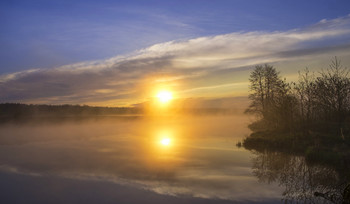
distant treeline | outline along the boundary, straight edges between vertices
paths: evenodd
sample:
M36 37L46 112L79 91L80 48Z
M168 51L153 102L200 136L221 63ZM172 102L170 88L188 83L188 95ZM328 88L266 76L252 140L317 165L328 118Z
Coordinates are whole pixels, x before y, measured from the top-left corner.
M88 116L97 115L95 116L102 115L130 115L141 114L142 112L141 108L118 107L93 107L85 105L82 106L78 105L37 105L29 104L31 105L16 103L4 103L0 105L0 117L5 118L11 118L15 119L24 117L49 116Z
M147 108L139 107L95 107L84 105L44 105L32 104L10 103L2 103L0 106L0 122L19 121L25 121L32 118L38 119L39 118L58 118L67 117L76 118L100 116L136 116L154 114L162 115L163 114L175 114L198 115L227 115L236 114L237 111L228 109L216 108L196 108L188 109L184 108L180 109L173 109L162 111L154 112L150 112Z

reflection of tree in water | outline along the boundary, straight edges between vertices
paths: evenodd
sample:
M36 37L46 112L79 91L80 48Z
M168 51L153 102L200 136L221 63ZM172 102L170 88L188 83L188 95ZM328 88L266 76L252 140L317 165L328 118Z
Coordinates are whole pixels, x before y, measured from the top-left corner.
M318 165L308 165L304 157L288 155L283 153L275 152L266 152L255 152L256 156L253 160L253 174L258 178L260 182L264 182L269 183L276 182L285 187L282 200L286 203L349 203L348 199L343 199L344 195L344 190L348 184L344 174L329 167Z

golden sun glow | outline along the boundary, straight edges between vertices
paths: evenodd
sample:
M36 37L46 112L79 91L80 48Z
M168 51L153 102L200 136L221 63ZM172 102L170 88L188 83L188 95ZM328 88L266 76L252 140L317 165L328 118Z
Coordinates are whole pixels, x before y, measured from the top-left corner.
M169 138L165 138L161 139L160 143L164 146L169 146L171 143L171 139Z
M156 96L157 96L158 100L162 103L167 103L171 100L172 100L173 97L171 92L169 91L164 90L159 92L158 92Z

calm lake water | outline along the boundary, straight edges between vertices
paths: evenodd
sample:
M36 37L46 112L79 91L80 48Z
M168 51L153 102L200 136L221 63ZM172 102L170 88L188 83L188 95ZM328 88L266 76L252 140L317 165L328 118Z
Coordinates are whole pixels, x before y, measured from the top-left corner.
M52 122L31 122L19 124L4 124L0 126L0 203L7 203L280 203L290 196L304 196L297 190L303 187L300 183L305 178L298 177L301 172L315 170L307 166L302 158L288 156L280 154L251 152L235 145L250 133L247 126L252 120L245 116L225 116L219 117L209 116L207 117L134 117L60 121ZM305 183L303 192L307 194L310 185ZM336 173L328 171L330 178ZM319 173L320 167L314 166Z

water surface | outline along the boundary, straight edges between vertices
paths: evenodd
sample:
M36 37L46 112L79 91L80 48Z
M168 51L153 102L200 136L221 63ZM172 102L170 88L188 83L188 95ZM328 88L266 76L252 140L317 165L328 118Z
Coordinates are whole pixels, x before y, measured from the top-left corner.
M49 122L30 122L18 124L3 124L0 128L1 132L0 139L1 200L14 203L46 203L47 201L60 203L64 202L107 203L170 203L280 203L284 189L278 182L262 182L256 174L253 167L257 155L242 148L237 148L235 144L250 133L246 126L251 122L249 118L238 116L171 117L137 117L90 119L76 121L72 120Z

